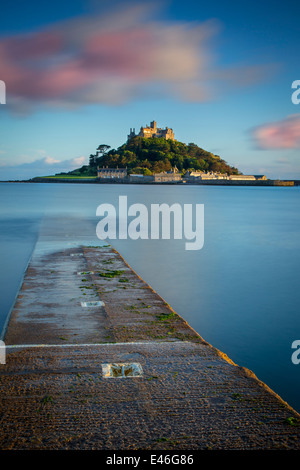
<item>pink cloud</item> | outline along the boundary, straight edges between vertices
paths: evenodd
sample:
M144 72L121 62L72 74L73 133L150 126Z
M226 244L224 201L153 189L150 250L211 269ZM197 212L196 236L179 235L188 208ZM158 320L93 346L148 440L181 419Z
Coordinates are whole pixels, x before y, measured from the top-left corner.
M262 149L291 149L296 148L300 146L300 115L292 115L281 121L266 124L258 127L253 130L253 137L255 141L257 146Z
M2 43L4 50L8 51L11 59L14 60L23 62L27 60L39 59L51 55L55 54L62 48L62 35L57 32L46 31L44 32L39 32L32 34L17 36L10 38L5 38Z
M213 63L214 53L208 43L208 39L219 32L219 26L214 21L201 24L191 23L155 21L151 18L152 8L150 3L144 2L139 5L125 5L108 13L80 17L70 20L66 20L35 32L0 38L0 51L1 79L7 84L7 104L14 103L18 107L42 104L64 106L93 103L119 103L138 96L148 96L154 90L158 93L171 94L179 98L197 101L205 101L213 96L211 85L215 77L229 84L233 78L238 82L243 83L243 69L219 70Z

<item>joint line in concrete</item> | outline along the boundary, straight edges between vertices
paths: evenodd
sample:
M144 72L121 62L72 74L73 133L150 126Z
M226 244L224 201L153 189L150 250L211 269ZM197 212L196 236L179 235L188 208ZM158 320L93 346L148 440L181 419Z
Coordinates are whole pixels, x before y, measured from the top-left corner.
M162 344L168 344L170 345L175 343L178 344L182 344L191 343L188 341L160 341L162 342L154 341L145 341L143 342L131 342L109 343L89 343L55 344L25 344L9 345L5 345L6 350L7 349L42 348L61 348L84 347L107 346L132 345L146 345L153 344L157 345Z

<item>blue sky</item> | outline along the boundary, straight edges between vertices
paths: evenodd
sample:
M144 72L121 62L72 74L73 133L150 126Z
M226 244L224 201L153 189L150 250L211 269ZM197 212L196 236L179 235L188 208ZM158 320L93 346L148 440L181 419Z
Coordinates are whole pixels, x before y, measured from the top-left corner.
M299 148L300 144L300 106L292 103L292 82L300 78L298 45L300 37L299 19L300 7L296 1L278 2L256 1L245 3L234 1L203 2L170 0L166 2L154 2L81 1L23 2L18 0L1 6L0 47L0 79L6 83L6 104L0 105L0 180L27 178L70 170L88 162L89 156L101 142L115 148L125 142L130 126L137 129L155 119L159 127L172 127L177 139L185 143L193 142L205 149L217 154L244 173L265 174L270 178L300 178Z

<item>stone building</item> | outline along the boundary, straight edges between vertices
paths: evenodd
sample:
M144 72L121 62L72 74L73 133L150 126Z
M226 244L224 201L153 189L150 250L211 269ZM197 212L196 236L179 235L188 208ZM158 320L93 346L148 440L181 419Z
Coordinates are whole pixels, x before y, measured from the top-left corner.
M184 176L186 178L199 179L203 180L220 179L228 179L228 177L227 173L213 172L205 171L207 172L196 170L198 171L187 171Z
M102 179L104 178L113 179L126 178L127 176L127 168L111 168L105 167L99 168L98 166L97 171L97 177Z
M266 180L268 179L266 175L254 175L255 179L258 180Z
M165 129L159 128L158 129L156 121L151 121L150 126L142 127L141 126L140 131L137 135L135 132L135 128L130 128L130 132L128 136L128 140L129 140L134 137L139 136L145 138L153 137L164 138L167 140L169 139L171 140L175 140L175 138L174 133L172 129L167 127Z
M243 181L248 180L256 180L255 176L253 175L230 175L228 179L231 180L235 181L238 180L245 180Z
M167 171L154 174L154 182L177 182L182 180L181 173L179 172L178 171L176 167L170 171Z
M197 179L202 180L221 180L244 181L248 181L267 180L267 177L264 175L229 175L226 173L215 172L211 171L211 172L207 171L205 172L197 170L198 171L187 171L184 176L185 179L193 180Z

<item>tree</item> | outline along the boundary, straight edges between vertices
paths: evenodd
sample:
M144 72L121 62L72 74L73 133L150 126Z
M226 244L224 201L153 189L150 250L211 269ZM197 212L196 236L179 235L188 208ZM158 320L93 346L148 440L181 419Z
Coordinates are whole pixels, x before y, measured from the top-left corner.
M96 166L96 155L92 154L91 153L89 160L89 166L93 167Z
M178 141L166 140L162 138L143 138L137 135L116 149L112 149L109 145L103 144L99 145L95 154L90 154L89 166L74 170L83 175L97 175L97 165L101 166L108 166L114 168L119 167L127 167L128 171L135 173L143 173L148 174L154 172L169 171L171 167L177 167L180 172L189 169L205 171L219 171L223 173L234 174L238 174L238 169L232 167L224 160L219 156L205 150L193 143L186 144ZM149 170L145 173L145 169Z
M111 147L111 146L104 144L102 144L98 146L97 151L97 155L100 154L101 154L102 157Z
M101 164L100 163L100 158L103 158L108 150L111 148L110 146L105 144L100 144L102 145L99 145L96 152L95 165ZM100 153L100 157L98 156Z

